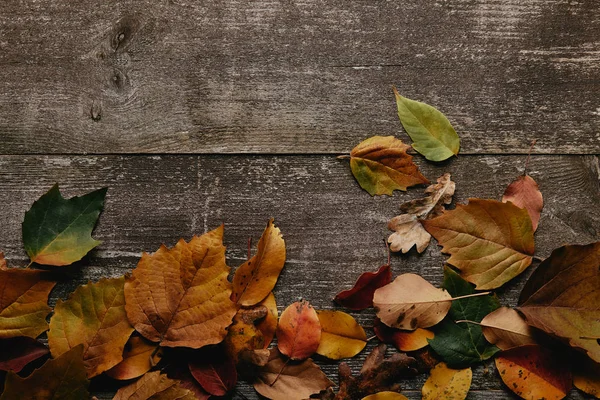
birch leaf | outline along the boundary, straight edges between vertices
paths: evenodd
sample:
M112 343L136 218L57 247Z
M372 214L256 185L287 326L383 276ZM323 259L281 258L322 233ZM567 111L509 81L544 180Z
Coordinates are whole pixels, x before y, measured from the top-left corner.
M362 351L366 345L367 338L364 330L353 317L348 314L339 311L321 310L317 312L321 328L321 337L318 348L316 352L325 357L336 360L340 359L353 357Z

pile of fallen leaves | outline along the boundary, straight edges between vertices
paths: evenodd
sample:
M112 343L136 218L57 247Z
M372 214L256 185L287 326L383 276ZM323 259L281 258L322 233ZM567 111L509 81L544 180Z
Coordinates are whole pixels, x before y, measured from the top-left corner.
M506 190L501 201L475 198L450 210L456 185L447 172L426 188L424 197L401 204L402 213L389 221L391 251L424 251L433 236L450 257L440 271L444 276L442 288L435 287L417 274L403 273L392 280L390 260L374 272L364 272L353 287L338 294L334 300L339 306L355 311L374 307L377 315L372 328L380 344L367 356L359 375L353 375L348 365L340 362L338 388L311 359L314 354L333 360L351 358L363 351L368 340L364 330L350 314L336 310L316 310L305 300L291 304L279 315L273 290L286 261L285 240L271 218L252 256L235 270L232 281L226 260L222 226L186 242L183 238L172 248L161 246L154 254L143 254L132 274L82 285L51 310L47 299L58 278L56 270L78 261L99 243L90 236L104 204L106 189L65 200L56 186L34 203L23 221L23 243L31 262L27 268L9 268L0 254L0 371L4 376L0 399L81 399L89 397L88 388L91 379L124 381L114 399L206 399L231 394L240 378L251 383L259 394L269 399L406 399L400 392L400 380L422 373L430 374L422 389L422 399L465 399L471 384L471 367L493 357L502 380L510 390L525 399L563 399L574 385L585 392L600 397L600 243L561 246L537 267L525 285L516 308L501 307L492 290L498 289L530 266L534 258L534 238L544 201L536 183L527 173L517 178ZM407 152L410 147L396 138L374 136L359 144L349 155L351 169L359 184L372 195L391 194L395 190L428 183ZM402 97L396 92L398 114L417 151L436 163L458 154L460 139L445 116L431 106ZM386 358L386 343L399 350Z

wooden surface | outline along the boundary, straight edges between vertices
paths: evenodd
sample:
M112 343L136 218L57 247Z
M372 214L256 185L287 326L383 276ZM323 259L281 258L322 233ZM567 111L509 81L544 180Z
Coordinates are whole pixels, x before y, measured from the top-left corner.
M399 203L422 195L421 187L374 199L361 190L351 175L347 161L334 158L373 134L392 134L408 142L396 115L391 86L396 85L404 95L435 105L448 116L463 140L460 156L442 164L427 163L420 155L414 158L430 181L448 170L457 183L456 202L466 202L469 197L500 199L505 187L522 172L531 138L539 139L528 170L543 191L545 206L536 239L536 256L543 258L564 243L588 243L600 239L600 7L595 0L566 1L468 0L362 0L198 1L184 0L71 2L66 0L39 2L29 0L0 2L0 205L0 245L12 267L27 264L19 229L25 210L56 181L68 197L108 185L107 203L94 235L104 243L73 268L66 268L66 277L52 293L51 303L66 297L78 284L131 271L143 251L154 252L161 243L171 245L224 223L229 266L236 267L245 260L247 237L258 239L269 217L274 217L286 240L288 260L275 292L280 309L303 296L318 308L332 308L334 294L351 286L361 272L379 267L385 260L386 221L397 214ZM445 257L433 242L424 254L393 255L393 273L416 272L439 285ZM492 362L475 369L470 399L515 399L504 389ZM520 288L537 263L497 293L504 305L515 305ZM403 383L409 399L418 399L425 376ZM109 400L113 388L103 382L93 385L94 395ZM317 360L331 379L337 380L337 363ZM372 326L373 311L351 313L365 326ZM240 393L251 399L257 399L252 388L241 384ZM357 372L367 351L348 362ZM569 399L584 398L574 391Z

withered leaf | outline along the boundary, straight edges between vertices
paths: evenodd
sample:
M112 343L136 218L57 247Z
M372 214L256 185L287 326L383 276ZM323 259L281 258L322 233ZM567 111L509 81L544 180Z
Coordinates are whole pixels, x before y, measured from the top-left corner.
M431 236L422 225L420 221L433 218L441 215L444 211L444 205L451 203L456 186L448 172L437 179L437 183L429 186L425 191L428 196L403 203L400 207L402 214L391 219L388 224L388 228L395 232L389 236L388 241L391 251L400 251L406 254L414 245L420 254L426 249L429 244Z
M427 231L434 236L443 247L442 251L451 255L447 262L459 269L466 280L475 284L478 290L486 290L499 287L521 273L531 264L534 251L534 241L531 220L526 210L519 208L511 203L504 203L493 200L470 199L468 205L458 205L455 210L448 211L433 219L422 222Z
M11 371L6 375L4 391L0 397L0 400L19 400L23 399L50 400L58 399L65 400L80 400L89 398L88 389L89 383L87 379L83 362L83 346L79 345L55 359L49 359L41 368L34 370L28 377L23 378Z
M379 267L379 270L375 272L366 272L361 274L355 284L351 289L340 292L334 299L337 303L352 310L361 310L373 306L373 297L375 290L391 282L391 271L389 263Z
M393 344L398 350L406 352L418 350L429 345L428 340L434 338L434 333L430 330L419 328L413 331L409 331L401 330L389 327L381 322L380 318L376 318L374 324L373 330L380 341L387 344Z
M6 268L0 270L0 339L23 336L35 338L48 329L46 318L51 310L47 303L49 294L56 282L47 280L47 273L41 271L26 269Z
M27 337L13 337L15 338L0 339L0 371L10 371L19 372L29 363L46 355L49 353L49 349L43 344L34 339Z
M353 317L340 311L324 310L319 310L317 313L321 327L321 339L316 353L325 357L336 360L345 358L353 357L365 348L367 338L364 330Z
M266 307L268 311L266 315L263 319L259 320L256 326L263 334L264 342L263 348L267 348L273 340L278 324L278 320L279 316L275 297L272 292L262 301L257 305Z
M311 305L307 301L303 300L302 301L293 303L282 312L276 334L278 341L278 348L280 352L293 360L301 360L309 357L317 351L321 337L321 326L317 314Z
M273 219L270 219L258 243L258 250L256 254L237 269L233 279L233 287L232 300L243 306L253 306L265 299L273 289L284 266L286 255L285 242L281 234L280 229L273 224Z
M472 372L471 368L461 369L451 369L445 363L441 362L430 371L430 375L422 389L422 400L464 400L470 388L472 379Z
M181 239L171 250L162 245L157 252L151 255L144 253L136 268L125 284L126 313L131 323L141 335L154 342L159 342L161 346L199 348L206 345L220 343L227 334L226 330L237 310L235 304L230 300L231 285L227 278L230 269L225 262L225 248L222 243L223 233L223 226L193 239L188 243Z
M394 190L404 190L408 187L429 182L420 172L412 160L412 156L405 152L411 147L392 136L374 136L363 141L350 152L350 164L352 172L361 187L372 195L391 195Z
M600 289L600 241L586 245L569 245L561 247L553 251L550 257L543 261L530 277L521 293L518 310L524 314L528 324L551 334L567 340L570 345L585 351L595 362L600 362Z
M237 375L236 366L234 362L231 358L217 352L210 357L204 360L195 360L189 363L189 368L190 372L194 378L201 386L205 391L215 396L224 396L230 391L234 389L237 382Z
M537 230L542 209L543 209L543 197L536 182L528 175L520 176L508 186L505 191L502 200L504 203L509 201L519 207L526 209L532 221L533 231Z
M448 312L451 306L451 297L445 290L436 288L420 276L415 274L408 273L400 275L391 283L376 290L374 296L373 303L377 310L377 315L383 323L391 327L407 330L413 330L433 326L442 320Z
M158 345L138 336L131 336L126 344L123 354L123 360L118 364L106 372L107 375L115 379L122 380L126 380L136 378L141 376L147 372L161 360L162 356L162 349L157 348Z
M146 374L132 384L119 389L113 399L114 400L197 400L191 391L181 386L179 381L168 378L167 375L161 374L160 371L154 371Z
M495 345L502 350L506 350L515 347L532 344L537 344L534 338L532 329L521 315L516 310L505 307L502 307L487 315L481 322L482 331L487 341Z
M227 335L224 342L225 348L229 358L233 360L234 364L238 364L240 360L240 356L245 352L251 352L257 349L264 349L265 345L264 336L261 330L257 326L258 321L263 320L269 312L265 306L258 306L251 309L240 309L234 317L231 325L229 326Z
M58 301L55 307L55 311L50 321L50 329L48 333L48 343L52 354L55 358L81 343L84 347L83 358L86 371L89 378L96 376L122 362L124 347L133 331L125 313L125 301L123 290L125 279L121 278L103 279L96 283L91 283L78 287L71 295L67 301Z

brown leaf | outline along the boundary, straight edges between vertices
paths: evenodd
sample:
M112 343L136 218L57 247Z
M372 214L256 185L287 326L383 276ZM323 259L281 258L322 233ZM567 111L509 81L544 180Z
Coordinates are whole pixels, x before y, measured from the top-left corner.
M159 371L154 371L146 374L140 379L129 385L119 389L112 400L196 400L193 393L180 385L179 381L170 379Z
M301 360L309 357L317 351L321 337L321 326L317 314L311 305L307 301L303 300L289 306L282 312L277 330L278 348L280 352L293 360Z
M316 352L320 355L335 360L353 357L362 351L366 344L366 335L363 329L353 317L340 311L325 310L321 310L317 312L321 328L321 337L318 348Z
M340 292L335 298L334 301L343 306L352 310L361 310L373 306L373 297L375 290L391 282L391 271L389 263L379 267L379 270L375 272L366 272L361 274L355 284L351 289Z
M509 201L519 207L526 209L532 221L533 231L537 230L541 212L543 208L543 197L536 182L528 175L520 176L508 186L505 191L502 200L504 203Z
M451 296L443 289L436 288L417 274L401 274L391 283L375 291L373 302L377 310L377 315L383 323L391 327L407 330L414 330L418 328L426 328L437 324L445 317L451 306Z
M19 372L29 363L48 354L49 350L46 346L34 339L27 337L14 337L16 338L0 339L0 371L10 371Z
M402 214L391 219L388 224L388 228L395 232L389 236L388 240L391 251L400 251L405 254L415 245L420 254L426 249L429 244L431 236L422 225L420 221L430 219L441 215L444 211L444 205L452 203L452 197L455 191L455 183L451 180L451 176L448 172L437 179L437 183L429 186L424 192L429 196L403 203L400 207Z
M587 245L572 245L564 246L553 251L550 257L543 261L530 277L523 290L520 297L518 310L524 314L528 324L551 334L567 340L571 346L584 350L595 362L600 362L600 289L600 241Z
M268 312L267 308L263 306L258 306L251 309L240 309L234 317L231 325L228 329L228 333L224 342L225 348L229 358L233 360L235 364L239 363L240 353L247 351L252 351L256 349L264 349L264 337L262 333L256 325L258 321L264 319Z
M411 147L392 136L374 136L363 141L350 152L350 164L352 172L361 187L372 195L391 195L395 189L404 190L408 187L429 182L420 172L417 166L413 163L412 157L405 152Z
M405 352L418 350L429 345L428 339L434 339L434 333L430 330L419 328L413 331L405 331L389 327L381 322L380 318L376 318L374 324L373 328L376 335L381 342L394 345L399 350Z
M434 236L443 247L442 251L451 255L447 262L460 270L463 278L476 285L476 289L481 290L493 289L499 287L521 273L531 264L534 251L534 241L531 220L526 210L519 208L511 203L503 203L493 200L470 199L468 205L458 205L456 209L444 213L438 217L422 222L426 230Z
M37 270L9 268L0 270L0 339L24 336L34 339L49 328L45 318L51 310L47 303L49 294L56 282L47 281L47 273Z
M200 348L206 345L220 343L227 334L227 329L237 311L235 305L230 299L231 285L227 279L229 268L225 262L225 248L222 243L223 226L195 238L188 243L181 239L171 250L163 246L153 255L144 254L125 285L126 312L130 321L138 332L153 342L159 342L161 346Z
M265 317L266 318L260 320L255 326L262 332L264 340L263 348L268 348L274 338L278 323L279 316L275 297L272 291L263 301L258 304L258 306L263 306L267 308L268 312Z
M277 349L272 349L269 362L261 369L260 374L254 385L255 390L261 395L267 398L275 400L305 399L314 394L333 386L333 382L330 381L316 364L311 359L307 359L299 363L289 362L283 359Z
M284 266L286 255L285 242L281 234L280 229L273 224L273 219L270 219L258 243L258 251L252 258L243 264L237 269L233 279L233 287L232 300L242 306L253 306L265 299L273 289Z
M136 378L146 373L162 359L162 349L156 347L157 345L139 336L133 336L128 340L123 353L123 360L111 369L105 372L107 375L115 379L122 380L126 380Z
M354 400L383 391L399 391L400 385L396 383L401 378L414 376L417 372L413 365L417 364L415 359L404 354L394 354L389 359L384 359L386 346L382 344L375 348L367 357L360 372L360 376L353 377L349 367L344 361L339 366L340 389L335 398L337 400Z
M525 320L516 310L505 307L502 307L489 314L480 322L484 336L489 343L494 344L503 351L512 348L532 344L538 344L534 338L532 329Z

